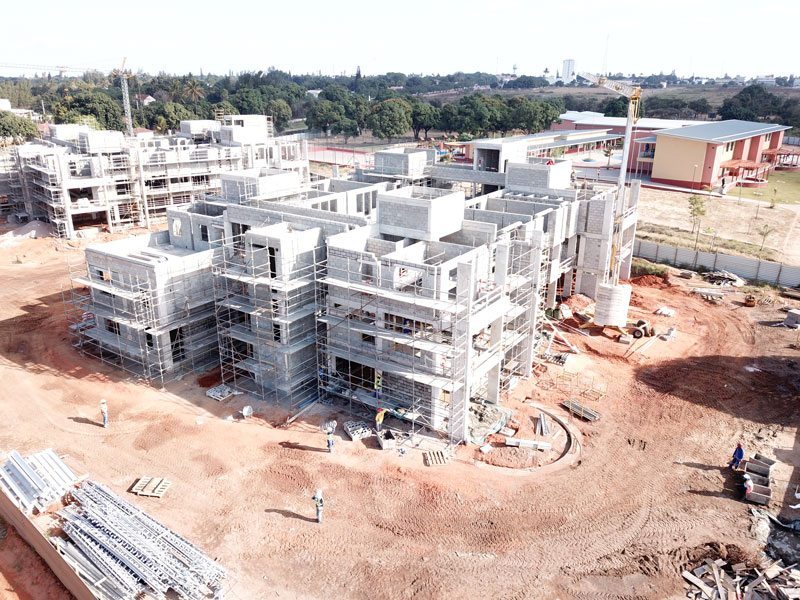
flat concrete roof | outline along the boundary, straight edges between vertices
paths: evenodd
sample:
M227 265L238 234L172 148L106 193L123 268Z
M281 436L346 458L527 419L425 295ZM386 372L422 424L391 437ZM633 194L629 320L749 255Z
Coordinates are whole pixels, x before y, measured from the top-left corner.
M725 143L770 133L788 130L791 126L736 120L712 122L681 128L668 129L654 132L656 136L665 136L712 143Z
M598 113L590 112L583 113L573 111L569 111L559 116L560 120L568 120L580 125L586 125L608 127L624 127L627 121L626 117L608 117ZM708 123L707 121L697 120L669 119L643 117L634 124L634 129L665 129L678 128Z

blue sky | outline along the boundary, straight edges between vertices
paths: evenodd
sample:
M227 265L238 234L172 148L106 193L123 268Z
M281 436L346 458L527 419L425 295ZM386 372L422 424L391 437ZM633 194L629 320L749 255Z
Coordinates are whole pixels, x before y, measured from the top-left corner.
M510 72L515 63L520 74L541 74L545 66L554 72L565 58L575 58L577 70L647 73L676 71L680 74L715 75L800 74L800 62L792 30L800 21L800 3L796 0L650 0L573 0L569 2L525 0L401 0L395 3L378 0L320 0L242 3L199 0L114 2L40 0L32 4L16 1L3 5L3 21L26 24L5 28L0 40L0 74L7 75L50 70L37 67L22 69L6 65L63 66L111 70L127 55L129 67L150 72L234 72L274 67L293 72L353 73L359 64L364 75L396 71L408 73L448 73L458 71Z

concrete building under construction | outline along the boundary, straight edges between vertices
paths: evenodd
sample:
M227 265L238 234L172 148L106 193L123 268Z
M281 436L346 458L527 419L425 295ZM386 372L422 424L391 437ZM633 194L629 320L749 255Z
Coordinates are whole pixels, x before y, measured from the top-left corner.
M110 230L137 225L147 226L165 218L168 207L198 199L202 194L220 192L220 175L225 172L262 167L294 171L303 183L310 179L306 141L292 136L274 138L271 118L259 115L230 115L219 121L182 121L179 133L165 136L143 133L131 138L116 131L96 131L82 125L53 125L49 138L22 145L16 149L17 170L21 188L22 203L17 210L20 218L45 220L53 224L59 236L70 238L86 227L104 227Z
M90 290L74 328L80 342L121 363L133 354L158 364L139 370L149 377L218 360L224 381L257 397L297 410L322 396L369 409L385 408L414 427L437 432L452 444L474 439L471 408L501 404L502 392L530 374L542 335L545 309L555 307L558 299L579 292L594 298L616 260L623 278L629 272L639 185L633 185L621 205L612 186L555 189L569 165L563 161L535 160L505 166L503 189L467 199L461 190L377 182L327 180L304 185L297 173L265 168L221 175L220 193L167 211L167 232L94 247L87 251L88 274L74 281ZM114 314L117 302L126 308Z

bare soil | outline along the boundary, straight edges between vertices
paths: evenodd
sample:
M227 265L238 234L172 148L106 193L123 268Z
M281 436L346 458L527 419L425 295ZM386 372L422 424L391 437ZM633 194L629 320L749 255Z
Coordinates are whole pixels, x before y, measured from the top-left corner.
M779 204L772 210L768 202L745 199L740 200L733 192L725 197L706 197L706 214L701 220L699 240L704 249L718 247L721 252L757 256L762 243L762 235L759 231L766 226L770 231L764 240L764 251L771 251L771 256L765 257L789 264L800 264L800 204ZM643 233L643 237L651 237L655 240L678 245L693 247L696 237L692 230L692 224L689 212L688 193L648 188L642 188L638 208L639 224L661 226L665 228L663 235L654 237L649 233ZM723 248L720 240L730 240L741 243L738 247L734 244L727 248Z
M277 426L287 415L241 395L221 404L207 398L195 375L161 390L129 381L109 367L79 355L69 344L60 289L67 284L66 256L79 257L79 248L49 239L22 240L13 252L0 255L0 423L0 449L30 452L51 446L123 496L137 476L165 476L174 483L163 499L134 497L130 500L207 551L230 570L231 598L674 598L683 597L680 571L686 564L723 550L739 557L756 554L759 545L749 532L748 506L737 500L734 479L724 467L737 441L743 441L748 454L759 451L780 460L772 510L786 518L797 518L787 506L799 477L792 465L800 463L798 404L800 352L787 348L798 332L767 326L783 317L779 304L743 309L738 292L716 307L687 294L684 281L675 279L670 287L633 285L638 299L630 317L650 319L659 330L677 326L677 340L658 342L629 357L632 348L615 342L612 332L567 336L582 349L564 367L575 378L564 383L553 365L537 381L518 384L509 403L518 408L520 423L535 412L524 400L529 397L568 419L558 403L572 396L602 413L595 424L569 420L582 433L581 459L569 468L535 471L476 465L472 447L462 447L447 467L424 467L420 453L381 453L370 439L354 443L338 437L334 454L327 454L319 424L336 410L325 406L298 419L288 430ZM48 600L68 597L30 549L11 534L0 545L0 598ZM325 523L315 524L310 496L320 487L326 495ZM240 423L225 420L245 404L256 405L257 417ZM111 422L107 430L99 426L99 398L108 398ZM582 390L598 382L607 389L600 401L583 397ZM663 304L678 310L674 319L652 315Z

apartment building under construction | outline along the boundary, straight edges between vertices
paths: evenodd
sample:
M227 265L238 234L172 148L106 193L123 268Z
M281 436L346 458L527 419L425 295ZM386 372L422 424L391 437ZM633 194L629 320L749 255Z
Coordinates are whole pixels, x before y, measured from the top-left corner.
M609 186L558 189L539 186L542 181L556 182L563 163L536 161L508 166L502 189L468 199L457 189L334 180L304 184L297 173L265 168L221 175L221 193L167 211L167 232L87 249L88 273L75 280L76 288L90 291L76 314L76 344L119 363L131 363L131 355L140 356L138 372L159 377L217 360L224 381L263 400L278 403L294 411L321 397L368 409L385 408L412 427L436 431L453 444L473 439L471 408L501 404L503 392L530 374L544 326L544 309L554 307L559 298L578 292L594 297L615 259L621 261L623 277L629 267L638 185L632 186L623 208L616 205L617 189ZM624 228L623 247L616 247L614 231ZM143 277L141 267L170 274Z
M17 211L28 218L45 220L53 224L59 236L72 238L83 228L104 227L110 230L137 225L147 226L165 218L168 207L198 199L202 194L219 192L221 173L260 167L273 168L296 172L301 181L308 182L309 176L306 141L293 137L274 138L271 118L259 115L233 115L223 117L222 121L182 121L180 133L160 137L148 131L129 138L117 131L96 131L82 125L53 125L50 138L19 146L16 155L23 207Z

